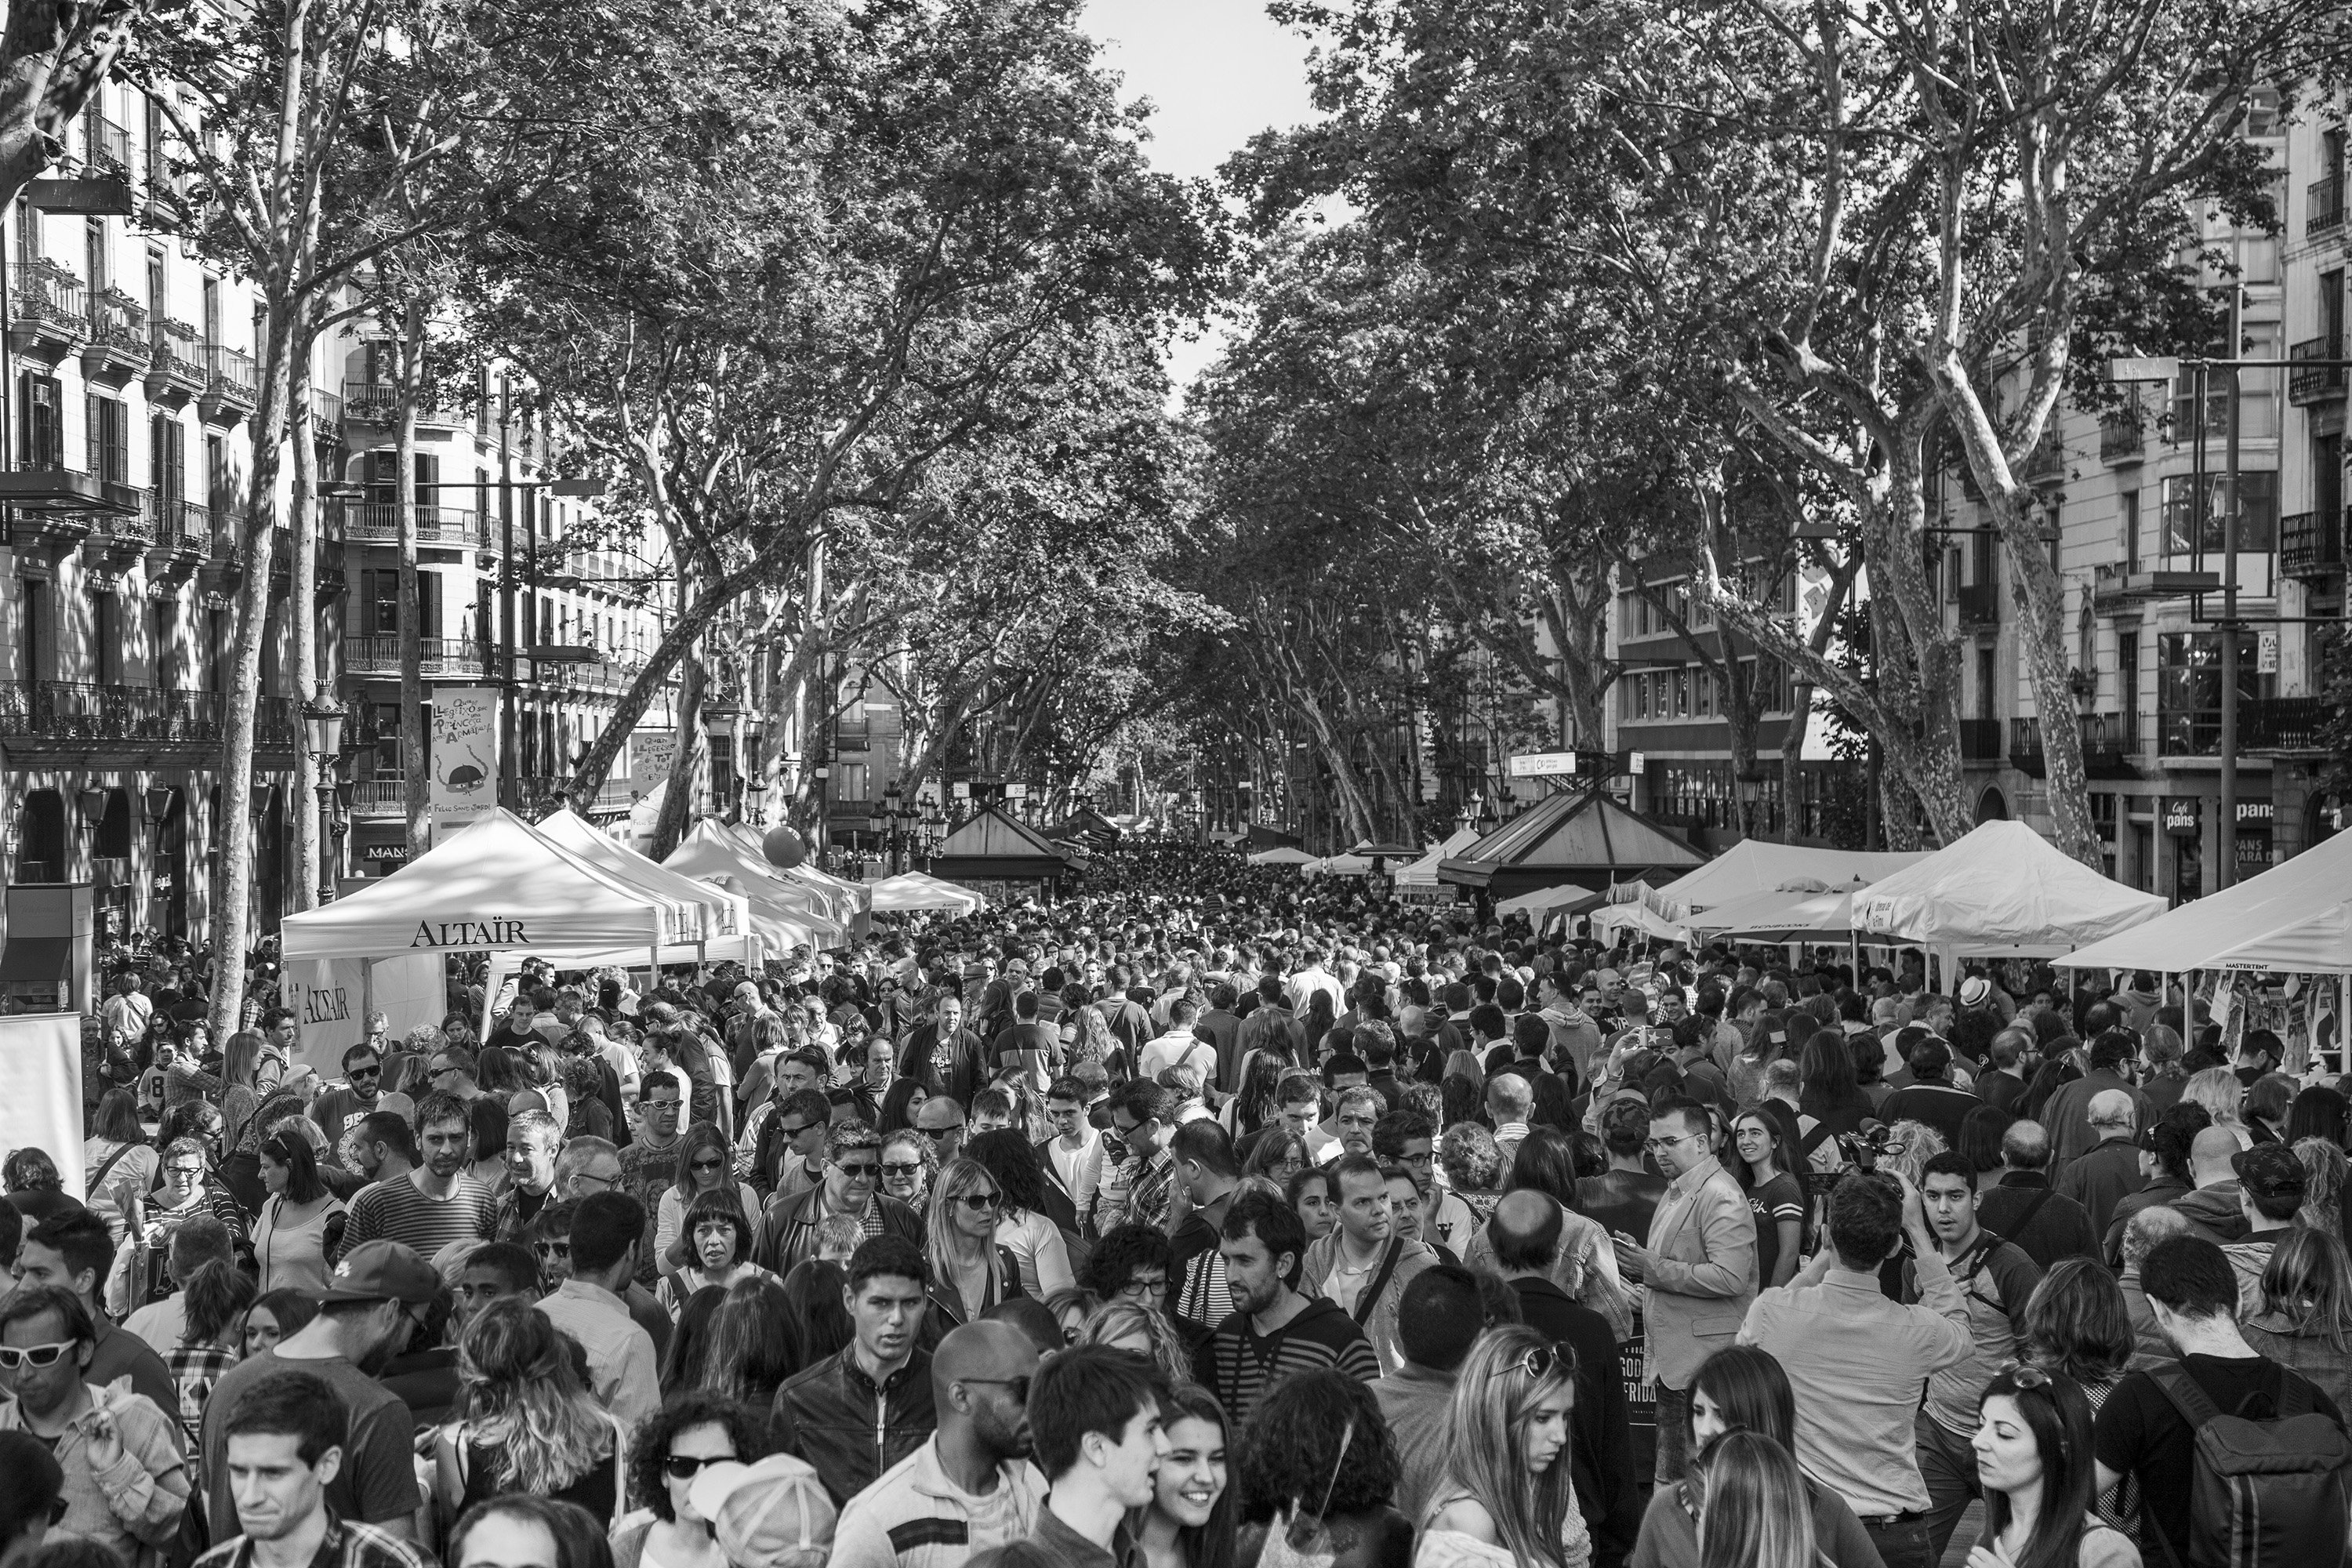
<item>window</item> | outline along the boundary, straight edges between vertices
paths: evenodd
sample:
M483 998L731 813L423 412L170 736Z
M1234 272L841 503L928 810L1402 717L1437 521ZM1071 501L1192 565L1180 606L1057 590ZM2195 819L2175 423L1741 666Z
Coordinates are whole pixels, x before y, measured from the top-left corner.
M106 483L129 484L129 416L127 405L119 400L92 394L86 395L87 468L91 474Z
M152 685L161 689L178 689L181 660L177 641L178 604L173 599L151 600L151 644L152 662Z
M95 597L92 627L95 647L94 664L98 683L103 687L121 684L122 630L120 602L114 595L103 592Z
M148 304L152 323L159 323L168 316L165 264L161 251L151 250L147 253L146 270Z
M2117 636L2118 707L2117 721L2121 730L2120 738L2126 752L2137 752L2140 731L2139 708L2140 690L2139 657L2140 637L2137 630L2119 630Z
M151 416L150 466L150 488L153 489L158 515L167 526L176 526L175 511L185 495L184 428L173 416L159 413Z
M2162 483L2164 554L2175 556L2220 552L2222 547L2228 486L2224 474L2208 473L2206 508L2200 538L2193 513L2195 494L2189 476L2167 477ZM2273 548L2277 532L2277 473L2265 470L2241 470L2239 477L2242 500L2238 543L2241 553L2266 552Z
M21 409L20 450L25 466L36 468L62 468L65 465L60 384L57 378L26 372L19 375L19 401Z
M2240 392L2241 437L2249 440L2276 439L2280 432L2280 373L2274 370L2250 370L2239 372ZM2247 323L2242 329L2243 358L2274 360L2284 357L2281 325L2274 322Z
M2203 756L2219 754L2221 695L2221 646L2219 632L2162 633L2158 637L2158 721L2159 753L2169 756ZM2259 698L2262 679L2256 672L2257 640L2252 633L2240 633L2239 689L2242 699Z
M2123 563L2127 573L2140 570L2141 558L2139 491L2135 490L2121 492L2118 499L2119 511L2119 530Z
M1673 717L1687 718L1691 710L1691 672L1687 668L1672 671L1673 704Z
M1989 647L1978 648L1976 657L1977 716L1982 721L1996 721L1999 717L1997 664L1997 649Z
M84 226L86 282L90 294L95 295L111 287L112 281L106 229L102 219L89 219Z
M37 681L52 678L50 653L52 649L54 630L49 600L49 584L43 579L26 578L22 580L24 609L20 657L26 680Z
M731 800L734 791L735 774L733 743L733 735L715 731L708 736L710 757L710 789L713 801L724 802Z

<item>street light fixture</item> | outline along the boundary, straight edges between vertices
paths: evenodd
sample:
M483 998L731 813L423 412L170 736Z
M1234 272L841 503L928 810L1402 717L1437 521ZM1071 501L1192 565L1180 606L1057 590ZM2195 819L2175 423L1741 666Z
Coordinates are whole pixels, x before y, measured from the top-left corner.
M341 738L346 711L339 705L321 698L306 703L301 710L308 736L310 752L317 765L315 792L318 797L320 822L319 903L323 906L333 901L341 837L336 825L337 785L335 772L341 754Z

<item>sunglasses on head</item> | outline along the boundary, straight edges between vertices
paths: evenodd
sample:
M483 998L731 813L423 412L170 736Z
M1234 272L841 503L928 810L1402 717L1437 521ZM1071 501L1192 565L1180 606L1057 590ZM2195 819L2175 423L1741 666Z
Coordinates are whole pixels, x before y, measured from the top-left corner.
M1532 1348L1522 1357L1510 1364L1511 1369L1522 1372L1531 1377L1538 1380L1548 1377L1561 1363L1557 1350L1549 1344Z

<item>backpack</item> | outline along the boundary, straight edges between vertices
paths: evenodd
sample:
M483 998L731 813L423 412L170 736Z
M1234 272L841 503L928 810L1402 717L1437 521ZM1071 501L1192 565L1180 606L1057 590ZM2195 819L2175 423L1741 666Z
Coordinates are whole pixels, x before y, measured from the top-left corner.
M2325 1564L2343 1562L2347 1538L2347 1472L2352 1472L2352 1443L2339 1425L2314 1408L2307 1383L2284 1377L2278 1414L2268 1421L2221 1412L2185 1368L2175 1362L2149 1371L2152 1380L2195 1431L2188 1568L2258 1568L2294 1563Z

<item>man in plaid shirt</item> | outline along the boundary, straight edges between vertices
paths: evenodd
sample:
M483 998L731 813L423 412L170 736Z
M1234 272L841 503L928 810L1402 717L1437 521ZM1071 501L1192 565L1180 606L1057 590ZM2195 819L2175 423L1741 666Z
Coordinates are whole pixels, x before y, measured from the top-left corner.
M198 1559L198 1568L256 1568L257 1556L268 1563L309 1563L312 1568L435 1568L431 1555L383 1528L339 1519L326 1502L326 1489L343 1463L348 1424L346 1407L331 1384L308 1372L282 1372L267 1376L247 1387L225 1419L226 1477L236 1519L211 1521L216 1535L236 1524L244 1532L227 1538Z

